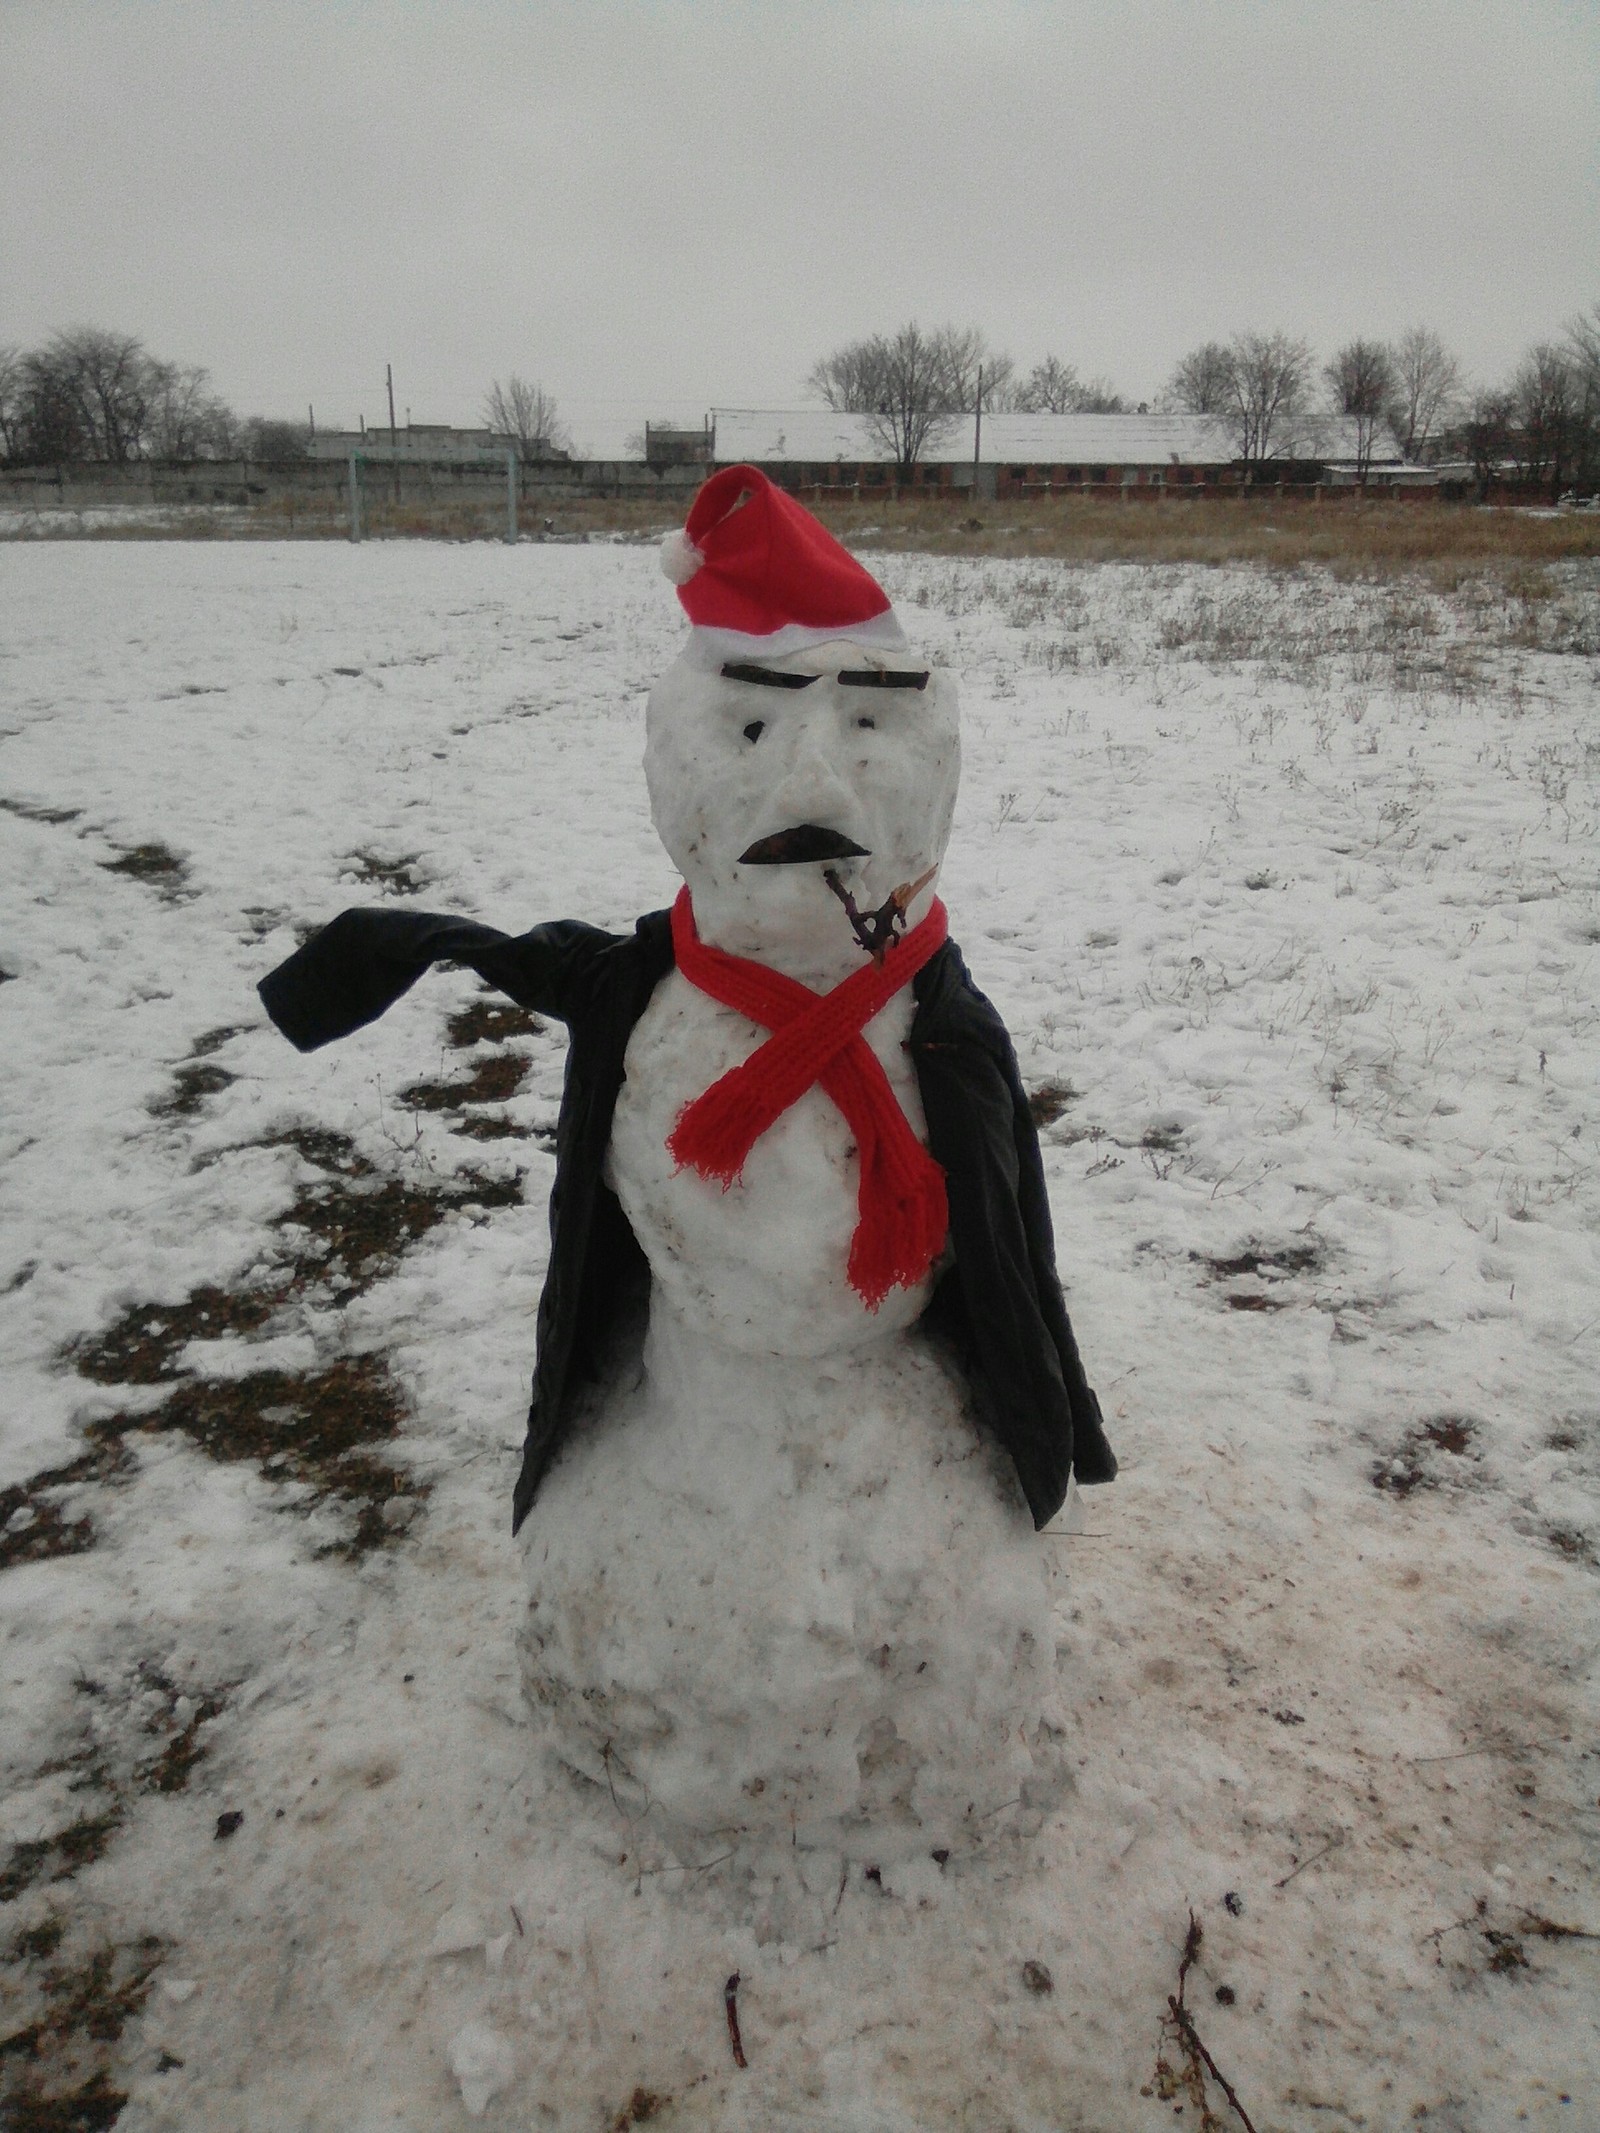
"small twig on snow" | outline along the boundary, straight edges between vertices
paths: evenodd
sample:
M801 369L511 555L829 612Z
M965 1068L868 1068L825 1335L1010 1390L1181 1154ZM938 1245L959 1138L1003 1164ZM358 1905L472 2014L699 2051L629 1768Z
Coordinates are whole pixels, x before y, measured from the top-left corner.
M1192 1909L1179 1966L1177 1994L1168 1996L1168 2014L1163 2020L1163 2030L1170 2026L1178 2038L1188 2064L1181 2081L1163 2056L1158 2053L1156 2093L1168 2100L1184 2088L1201 2113L1202 2133L1222 2133L1221 2122L1209 2108L1202 2067L1211 2074L1247 2133L1257 2132L1229 2080L1222 2074L1200 2036L1185 2002L1187 1976L1199 1955L1203 1939L1203 1927Z
M737 1993L742 1974L735 1972L727 1980L724 1993L726 2017L733 2057L736 2067L742 2070L748 2067L742 2044L737 2008Z
M1285 1887L1302 1872L1325 1857L1342 1843L1344 1833L1339 1831L1317 1852L1304 1859L1287 1874L1272 1885L1278 1889Z

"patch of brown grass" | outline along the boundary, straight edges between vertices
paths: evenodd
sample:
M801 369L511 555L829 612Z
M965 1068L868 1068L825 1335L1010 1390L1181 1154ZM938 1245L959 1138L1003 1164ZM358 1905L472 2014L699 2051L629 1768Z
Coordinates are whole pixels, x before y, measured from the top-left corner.
M964 492L806 499L819 518L851 549L1004 558L1059 556L1076 562L1255 563L1282 570L1317 564L1345 576L1387 577L1421 573L1454 582L1518 560L1534 564L1600 555L1600 515L1434 501L1401 502L1340 491L1324 499L1264 492L1246 496L1149 489L1136 502L1103 495L1038 496L976 503ZM571 542L618 539L652 542L681 523L689 496L545 497L529 492L519 506L521 538ZM348 538L348 506L341 491L320 496L270 499L211 524L201 513L164 525L84 526L84 538ZM504 539L504 496L406 500L382 495L383 474L371 468L364 497L363 530L369 538Z
M901 550L984 557L1058 557L1085 563L1115 561L1220 564L1247 562L1284 570L1319 564L1340 575L1384 577L1418 572L1477 573L1487 565L1600 556L1600 514L1538 515L1526 510L1452 503L1264 498L1178 497L1175 493L1161 501L1134 503L1099 498L1043 497L980 505L975 513L935 501L821 503L816 513L847 546L860 550Z
M131 1944L96 1946L72 1965L51 1967L33 1984L34 2018L0 2040L0 2120L10 2133L99 2133L115 2125L128 2097L112 2085L108 2052L143 2008L166 1947L157 1937L147 1936Z

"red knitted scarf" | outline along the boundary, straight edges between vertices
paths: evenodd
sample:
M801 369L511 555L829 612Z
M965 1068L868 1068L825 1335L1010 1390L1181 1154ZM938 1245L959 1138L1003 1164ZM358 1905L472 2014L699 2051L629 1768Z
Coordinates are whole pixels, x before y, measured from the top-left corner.
M696 931L688 886L676 899L671 920L677 969L699 989L775 1034L684 1108L666 1146L679 1164L731 1187L755 1141L808 1089L819 1082L853 1130L859 1157L858 1220L847 1261L850 1284L874 1311L893 1286L912 1287L924 1277L945 1243L947 1216L944 1173L914 1134L880 1063L860 1034L865 1026L930 959L947 937L947 914L937 899L926 917L894 946L881 965L867 963L824 995L757 962L702 944Z

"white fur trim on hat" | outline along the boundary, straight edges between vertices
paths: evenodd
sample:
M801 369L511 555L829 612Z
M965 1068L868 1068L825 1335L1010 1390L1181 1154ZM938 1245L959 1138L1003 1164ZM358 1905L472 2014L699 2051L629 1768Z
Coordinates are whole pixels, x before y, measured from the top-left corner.
M778 657L830 643L853 643L876 652L897 653L909 650L908 640L892 608L866 620L824 626L789 624L769 634L761 635L701 625L691 627L691 648L708 663L730 660Z
M694 577L704 562L703 553L692 544L683 530L675 529L663 538L660 553L660 562L663 573L675 586L685 585Z

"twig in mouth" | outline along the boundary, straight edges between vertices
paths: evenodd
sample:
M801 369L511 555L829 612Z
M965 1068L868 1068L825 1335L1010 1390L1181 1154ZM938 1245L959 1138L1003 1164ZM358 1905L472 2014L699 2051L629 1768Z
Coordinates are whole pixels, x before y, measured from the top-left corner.
M726 2015L732 2052L736 2067L742 2070L748 2067L742 2044L737 2008L737 1994L742 1975L736 1971L727 1980L724 1993Z
M843 904L853 932L862 947L880 967L889 949L897 944L897 931L904 931L906 913L912 901L934 877L937 868L929 868L917 880L899 885L877 911L862 914L853 896L832 867L824 868L823 879Z

